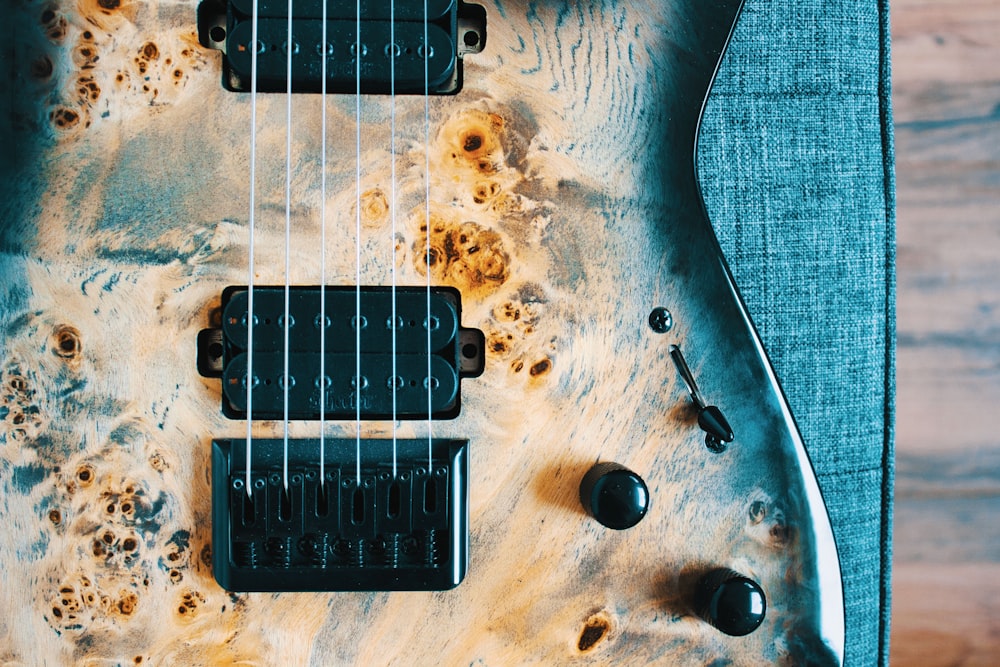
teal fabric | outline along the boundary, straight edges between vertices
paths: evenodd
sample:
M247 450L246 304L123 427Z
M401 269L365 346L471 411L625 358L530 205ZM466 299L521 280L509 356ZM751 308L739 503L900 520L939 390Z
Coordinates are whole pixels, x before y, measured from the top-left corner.
M894 338L894 193L889 77L887 0L748 0L709 101L700 136L699 173L708 209L724 252L797 418L826 499L837 540L845 586L847 635L846 658L849 665L885 664L888 660L893 457Z

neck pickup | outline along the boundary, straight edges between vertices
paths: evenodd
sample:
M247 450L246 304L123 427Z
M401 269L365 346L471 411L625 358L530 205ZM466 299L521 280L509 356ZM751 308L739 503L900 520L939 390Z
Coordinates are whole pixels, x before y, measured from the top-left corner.
M483 7L454 0L428 0L426 15L422 4L399 2L390 7L390 0L365 0L360 3L327 1L324 33L323 0L204 0L199 7L199 39L204 46L223 52L222 83L229 90L248 93L252 88L254 49L256 53L256 91L261 92L285 92L288 88L289 56L291 60L291 88L293 92L322 92L325 70L326 92L345 94L454 94L462 88L462 59L465 54L481 52L486 42L486 13ZM255 4L257 24L256 49L252 47ZM289 30L289 7L292 20Z

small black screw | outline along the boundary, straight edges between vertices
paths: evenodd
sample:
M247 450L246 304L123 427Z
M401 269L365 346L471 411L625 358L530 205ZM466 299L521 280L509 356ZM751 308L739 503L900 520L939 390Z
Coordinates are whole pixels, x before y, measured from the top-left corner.
M649 325L653 331L660 334L666 333L673 327L673 318L669 310L663 307L656 307L651 312L648 319Z
M708 449L714 453L723 453L727 447L726 443L720 440L711 434L707 434L705 438L705 443Z

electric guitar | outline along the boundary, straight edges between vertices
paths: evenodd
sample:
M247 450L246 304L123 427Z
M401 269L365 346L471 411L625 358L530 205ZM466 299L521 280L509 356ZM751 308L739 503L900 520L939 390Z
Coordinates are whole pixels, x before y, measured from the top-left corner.
M4 664L187 665L842 664L844 651L844 607L837 550L818 486L791 414L723 260L703 205L694 165L700 112L740 9L740 0L338 2L263 0L17 0L4 22L0 103L0 277L0 562L0 659Z

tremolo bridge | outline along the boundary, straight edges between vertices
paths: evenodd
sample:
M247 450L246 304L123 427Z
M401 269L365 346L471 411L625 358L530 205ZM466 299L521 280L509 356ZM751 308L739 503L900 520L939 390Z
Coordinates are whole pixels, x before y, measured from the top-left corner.
M468 559L467 442L454 440L397 440L396 445L397 467L392 475L393 442L385 440L364 440L360 444L350 439L327 439L323 444L323 468L319 440L289 440L287 489L284 485L282 440L254 440L250 478L253 494L246 492L246 442L241 440L215 440L212 455L213 568L216 579L229 591L264 591L444 590L457 586L465 575Z
M213 568L219 583L229 590L303 591L308 590L412 590L452 588L462 580L468 559L467 442L456 440L288 440L287 454L282 440L220 440L213 442ZM229 287L223 292L218 327L200 332L198 357L201 374L222 379L222 413L233 419L361 420L450 419L460 412L462 378L479 376L484 366L483 332L460 327L461 303L459 291L441 287L290 287L287 294L284 287L255 287L252 314L246 287Z

